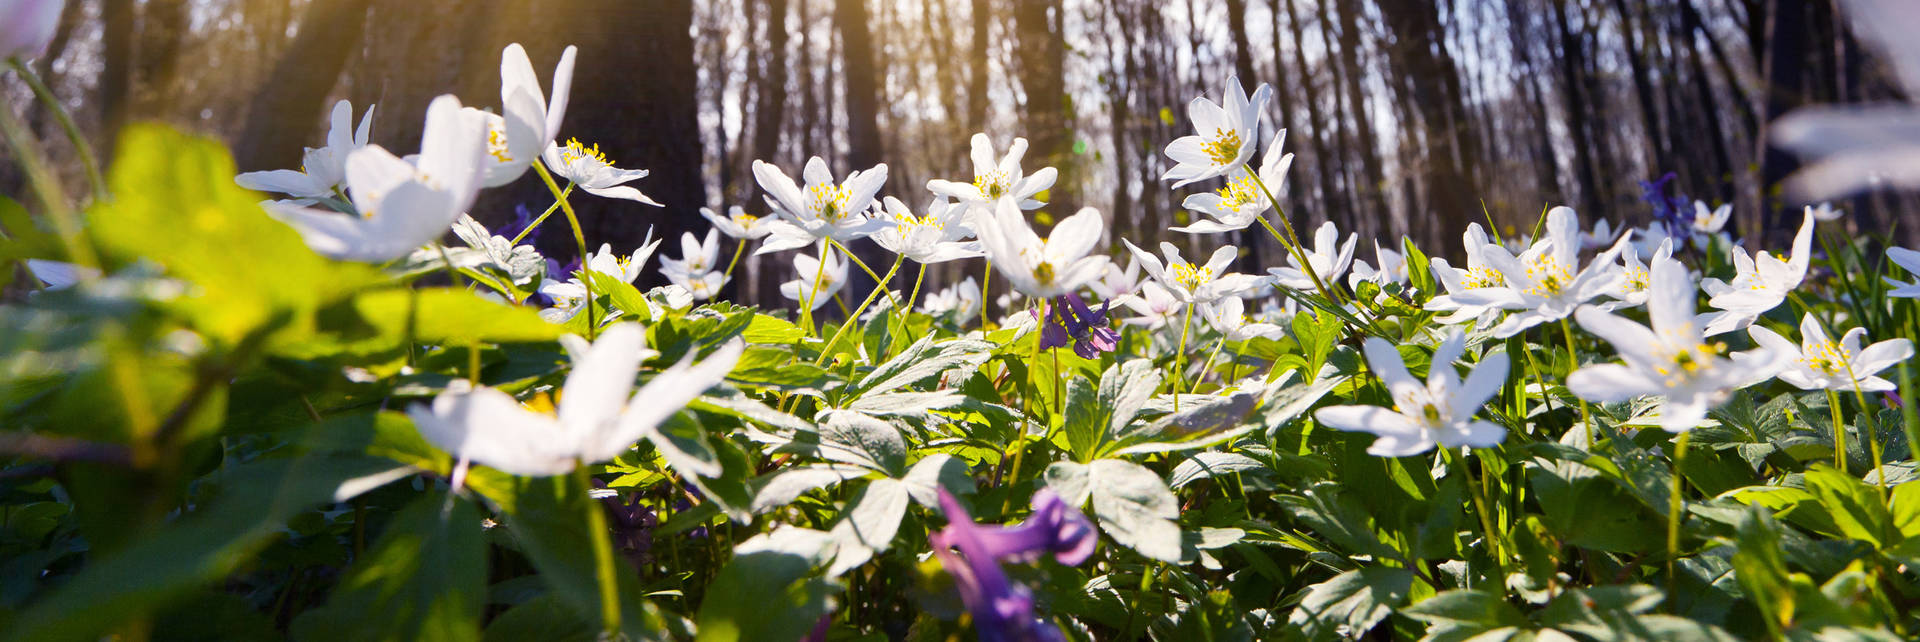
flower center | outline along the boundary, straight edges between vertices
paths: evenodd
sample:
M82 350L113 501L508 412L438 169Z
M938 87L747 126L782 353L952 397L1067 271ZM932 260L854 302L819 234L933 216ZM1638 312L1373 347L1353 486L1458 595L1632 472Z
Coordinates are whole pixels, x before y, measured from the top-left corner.
M1050 285L1056 277L1054 267L1049 263L1041 260L1033 269L1033 273L1037 283L1041 285Z
M1470 268L1464 275L1463 286L1469 289L1476 289L1504 286L1504 277L1500 272L1484 266Z
M1649 286L1650 280L1649 273L1646 269L1636 267L1630 268L1626 271L1625 287L1627 292L1641 292L1646 290Z
M814 183L808 187L809 208L817 213L819 218L831 223L836 223L850 213L847 207L848 191L838 185L827 183Z
M1540 297L1550 297L1558 294L1572 281L1572 275L1569 269L1550 254L1543 253L1529 262L1527 269L1528 275L1536 281L1536 285L1525 292Z
M995 169L977 175L974 185L984 196L991 200L996 200L1007 194L1010 190L1010 178L1006 172Z
M1668 365L1656 367L1655 371L1666 378L1666 384L1670 387L1676 386L1695 376L1715 358L1727 352L1726 343L1716 342L1714 343L1701 343L1677 352L1672 356Z
M1845 357L1841 346L1832 341L1805 346L1801 363L1812 369L1827 375L1843 374L1846 370Z
M1217 190L1217 194L1222 198L1220 207L1237 212L1244 206L1264 204L1264 196L1254 182L1251 175L1230 181L1223 187Z
M533 411L548 415L557 415L555 394L548 392L540 392L523 402L524 406Z
M1210 275L1207 271L1192 264L1183 262L1170 265L1167 272L1180 284L1191 290L1199 287L1210 280Z
M1233 129L1219 128L1215 132L1213 138L1202 143L1202 151L1217 165L1225 165L1237 161L1242 144L1239 132Z
M563 163L571 165L584 160L590 159L602 165L611 165L612 163L599 148L597 144L590 147L581 143L576 139L570 138L560 152Z
M508 151L507 137L502 125L497 124L489 128L487 139L488 152L498 163L508 163L514 161Z

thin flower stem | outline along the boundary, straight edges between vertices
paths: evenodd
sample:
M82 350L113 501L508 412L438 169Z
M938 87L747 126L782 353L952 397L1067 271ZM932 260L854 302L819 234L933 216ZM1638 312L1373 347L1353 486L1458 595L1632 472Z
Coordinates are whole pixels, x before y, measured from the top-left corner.
M1555 410L1547 387L1545 378L1532 350L1523 350L1529 366L1529 370L1534 376L1536 384L1539 388L1539 397L1545 408L1547 413L1551 414ZM1589 450L1594 446L1593 437L1589 430L1586 446ZM1523 405L1521 420L1525 419L1526 412ZM1523 388L1521 397L1525 396Z
M1463 456L1457 455L1452 448L1442 446L1439 449L1447 462L1455 471L1469 489L1471 501L1481 527L1482 534L1486 542L1489 555L1494 559L1499 570L1498 578L1505 578L1508 574L1504 543L1500 536L1500 530L1495 527L1491 513L1486 505L1491 501L1487 498L1485 484L1475 485L1470 471ZM1504 579L1499 582L1501 593L1505 595Z
M592 484L586 466L576 466L572 475L587 511L588 526L595 563L603 630L610 633L618 631L621 626L621 611L618 598L618 588L613 549L606 519L600 506L591 498Z
M1287 235L1283 238L1266 219L1264 213L1256 218L1274 237L1289 249L1300 264L1301 270L1307 274L1328 300L1337 304L1342 301L1339 295L1330 288L1317 273L1307 259L1297 236L1273 192L1259 176L1256 171L1242 167L1260 189L1279 217Z
M737 241L736 250L733 255L728 266L723 275L725 278L730 280L732 274L739 262L744 250L746 239L742 238Z
M44 108L51 112L74 148L77 157L85 171L94 201L107 199L107 186L91 147L65 108L37 74L18 57L9 57L7 63L29 86Z
M1184 371L1186 355L1185 351L1192 319L1194 304L1188 303L1185 307L1184 317L1179 345L1176 354L1175 368L1172 374L1173 412L1178 414L1180 403L1180 388L1184 378Z
M1026 424L1030 419L1029 402L1034 390L1032 379L1031 367L1022 381L1024 389L1021 398L1021 422L1013 443L1013 459L1010 472L1004 483L1011 484L1016 483L1023 460L1026 438L1028 431ZM1039 353L1045 320L1045 316L1038 307L1040 303L1036 302L1033 309L1036 325L1033 332L1034 337L1032 358L1037 359ZM1001 511L1003 515L1010 510L1012 498L1010 491L1004 496Z
M912 293L903 306L897 306L898 315L897 320L903 333L907 331L907 327L910 322L910 317L915 303L918 299L920 289L926 273L927 267L925 263L918 263L918 271ZM891 342L889 348L883 358L891 355ZM894 315L889 315L891 325L892 321Z
M592 276L588 273L592 269L586 264L589 259L585 238L576 213L567 199L567 192L559 186L541 160L535 159L531 166L553 194L566 215L577 244L578 255L582 263L582 284L585 291L588 341L593 340L597 334L598 323L594 317L594 302L595 296Z
M827 244L823 239L819 245L816 255L818 259L816 273L813 279L811 288L807 292L801 313L801 323L809 336L817 336L812 316L821 282L824 276L824 268L826 261Z
M1577 369L1579 365L1575 340L1569 322L1563 317L1559 322L1564 336L1570 359L1569 376ZM1576 396L1580 413L1581 422L1585 431L1585 435L1590 448L1594 442L1594 432L1588 405L1585 399Z
M868 266L848 248L836 240L829 237L827 241L847 256L852 262L877 283L881 281L879 274ZM897 301L891 291L887 291L883 287L882 291L885 292L890 302L897 306Z
M904 259L904 255L897 255L896 260L884 278L879 281L877 286L847 318L828 341L815 361L816 366L821 365L831 353L833 348L844 335L849 328L857 323L857 318L877 297L879 293L885 291L887 285L896 273Z
M548 208L510 241L510 245L517 245L530 234L553 213L559 210L562 200L558 199ZM570 194L575 185L569 184L562 192L562 196Z
M1189 389L1197 388L1199 384L1204 382L1206 378L1212 371L1213 365L1221 349L1226 341L1224 334L1216 343L1203 366L1203 370L1195 380L1195 385ZM1225 389L1229 380L1224 380L1221 384L1220 388Z
M1666 547L1667 551L1666 566L1669 595L1676 595L1677 577L1675 571L1675 562L1678 557L1679 542L1684 506L1682 479L1683 464L1689 443L1691 431L1680 433L1675 441L1674 467L1670 490L1670 507Z
M1845 473L1848 469L1846 459L1846 431L1840 408L1840 400L1837 392L1827 388L1826 393L1829 402L1834 449L1834 467Z
M12 149L15 162L19 164L29 184L40 199L45 213L52 224L65 252L65 259L82 267L100 268L100 261L89 241L78 213L74 210L58 177L52 170L41 143L26 124L20 120L11 108L0 107L0 135L4 136ZM95 279L90 270L80 270L79 278L89 282Z
M981 326L982 330L991 329L992 320L989 313L991 300L988 296L993 270L991 257L985 259L981 282L980 317Z

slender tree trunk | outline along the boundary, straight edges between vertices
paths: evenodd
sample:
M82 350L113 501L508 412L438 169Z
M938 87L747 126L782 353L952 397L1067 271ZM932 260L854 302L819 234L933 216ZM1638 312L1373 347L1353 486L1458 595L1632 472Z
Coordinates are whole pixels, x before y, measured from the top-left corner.
M1064 10L1057 0L1027 0L1017 3L1013 13L1020 46L1026 53L1020 59L1019 76L1026 99L1024 124L1028 127L1031 144L1027 157L1033 167L1052 166L1059 171L1058 189L1052 191L1049 209L1064 214L1073 212L1078 207L1074 198L1080 173L1071 152L1073 118L1065 91L1064 36L1059 27Z
M1332 135L1320 108L1320 94L1315 87L1315 76L1308 66L1304 45L1303 31L1293 0L1274 0L1286 13L1289 32L1295 45L1294 60L1303 100L1307 107L1310 130L1305 134L1311 146L1314 162L1312 170L1317 177L1320 191L1319 209L1328 212L1345 210L1344 201L1335 184L1331 165L1335 160L1329 149L1328 140ZM1305 225L1305 212L1300 208L1288 213L1296 228Z
M326 101L348 60L362 38L370 0L343 0L313 3L308 7L295 38L274 66L270 81L251 99L243 132L236 142L236 162L243 171L299 167L304 147L317 141L317 131L331 107ZM365 105L356 105L356 111L367 109Z
M763 61L765 68L756 95L754 132L752 138L754 146L753 158L778 163L782 118L787 108L787 89L788 75L786 52L788 40L787 17L787 0L764 0L767 13L767 53Z
M971 6L972 32L972 49L970 58L967 124L970 131L984 131L986 122L988 83L990 72L989 50L993 8L992 0L972 0Z
M136 10L134 0L102 0L103 24L103 51L104 65L98 81L98 92L101 108L101 124L99 149L103 150L101 162L110 162L116 148L119 132L129 119L134 78L136 26Z
M1354 146L1360 157L1361 180L1356 189L1359 205L1364 211L1350 212L1354 216L1377 217L1386 215L1389 211L1382 194L1385 180L1370 114L1367 113L1364 86L1366 73L1358 62L1361 44L1357 0L1339 0L1340 38L1338 66L1345 69L1346 85L1356 136Z
M1595 215L1599 212L1600 188L1593 156L1594 145L1588 109L1591 105L1582 76L1586 67L1581 44L1572 31L1566 10L1566 0L1548 0L1552 4L1557 38L1560 50L1559 62L1569 129L1573 140L1582 211Z
M1759 203L1769 230L1791 229L1792 216L1781 208L1787 204L1779 199L1778 186L1799 164L1791 153L1771 145L1771 124L1781 116L1807 102L1804 86L1809 45L1805 24L1808 6L1804 0L1774 0L1767 16L1767 44L1763 66L1767 89L1764 121L1760 124L1756 155L1760 157Z

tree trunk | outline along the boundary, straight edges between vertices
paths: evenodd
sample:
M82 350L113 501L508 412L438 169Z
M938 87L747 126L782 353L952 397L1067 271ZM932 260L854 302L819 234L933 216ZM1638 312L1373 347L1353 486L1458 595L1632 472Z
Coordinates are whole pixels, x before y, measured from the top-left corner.
M317 133L331 106L325 103L350 55L357 49L371 0L343 0L335 2L316 2L309 6L296 36L272 69L271 80L259 89L250 103L242 136L236 141L235 152L238 168L249 171L299 167L304 147L318 143ZM366 104L355 105L356 112L366 110ZM406 118L394 113L393 118Z
M1064 37L1058 26L1063 10L1057 0L1025 0L1016 4L1014 17L1019 43L1024 54L1020 59L1019 76L1026 99L1024 106L1026 117L1020 120L1028 126L1031 145L1025 162L1029 170L1047 166L1055 167L1059 173L1057 188L1050 192L1049 209L1064 216L1077 209L1074 194L1080 173L1070 153L1072 117L1064 83Z
M1781 116L1807 102L1804 85L1809 43L1805 27L1807 8L1805 0L1773 0L1767 18L1767 46L1764 56L1763 71L1766 81L1765 117L1759 128L1757 155L1761 157L1759 205L1770 231L1791 229L1794 215L1781 209L1787 204L1778 199L1778 185L1799 165L1793 155L1770 144L1771 124Z
M970 54L967 123L969 130L977 132L984 131L986 118L989 71L989 37L991 28L992 0L972 0L972 49Z
M1347 92L1355 130L1354 146L1360 157L1361 180L1354 186L1358 198L1357 205L1365 210L1350 212L1353 216L1377 217L1386 215L1389 211L1382 195L1385 179L1370 115L1367 111L1363 87L1366 74L1359 63L1360 35L1357 0L1340 0L1338 10L1340 23L1339 66L1345 70Z
M1572 32L1565 6L1567 0L1548 0L1552 3L1557 38L1560 50L1559 62L1569 129L1573 139L1582 211L1592 216L1599 215L1600 189L1593 154L1594 147L1588 109L1591 105L1582 76L1586 68L1581 44Z

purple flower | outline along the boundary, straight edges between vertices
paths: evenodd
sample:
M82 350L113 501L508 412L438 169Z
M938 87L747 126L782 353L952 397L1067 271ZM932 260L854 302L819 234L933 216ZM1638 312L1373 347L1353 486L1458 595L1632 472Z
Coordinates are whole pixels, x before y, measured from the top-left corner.
M1043 327L1039 347L1045 349L1065 346L1071 343L1076 354L1087 359L1093 359L1100 353L1114 351L1120 335L1110 327L1106 317L1112 301L1105 301L1097 312L1093 310L1076 294L1069 293L1051 300Z
M1691 236L1695 210L1687 196L1677 193L1670 197L1666 194L1668 185L1675 179L1676 174L1671 171L1654 180L1639 182L1643 192L1642 199L1653 207L1655 220L1665 226L1670 237L1683 239Z
M536 217L524 204L517 204L515 208L515 217L513 221L503 226L498 230L497 234L506 238L512 239L526 231ZM536 228L521 241L533 245L537 245L540 231Z
M1097 546L1097 536L1091 521L1049 489L1042 489L1032 499L1033 514L1018 526L976 525L954 497L943 488L939 490L942 509L950 521L946 528L929 536L930 543L945 568L953 575L962 600L973 617L979 637L983 642L1049 640L1064 640L1059 630L1033 613L1034 601L1030 588L1010 581L998 563L1004 561L1030 562L1049 552L1062 564L1077 565L1089 558Z

